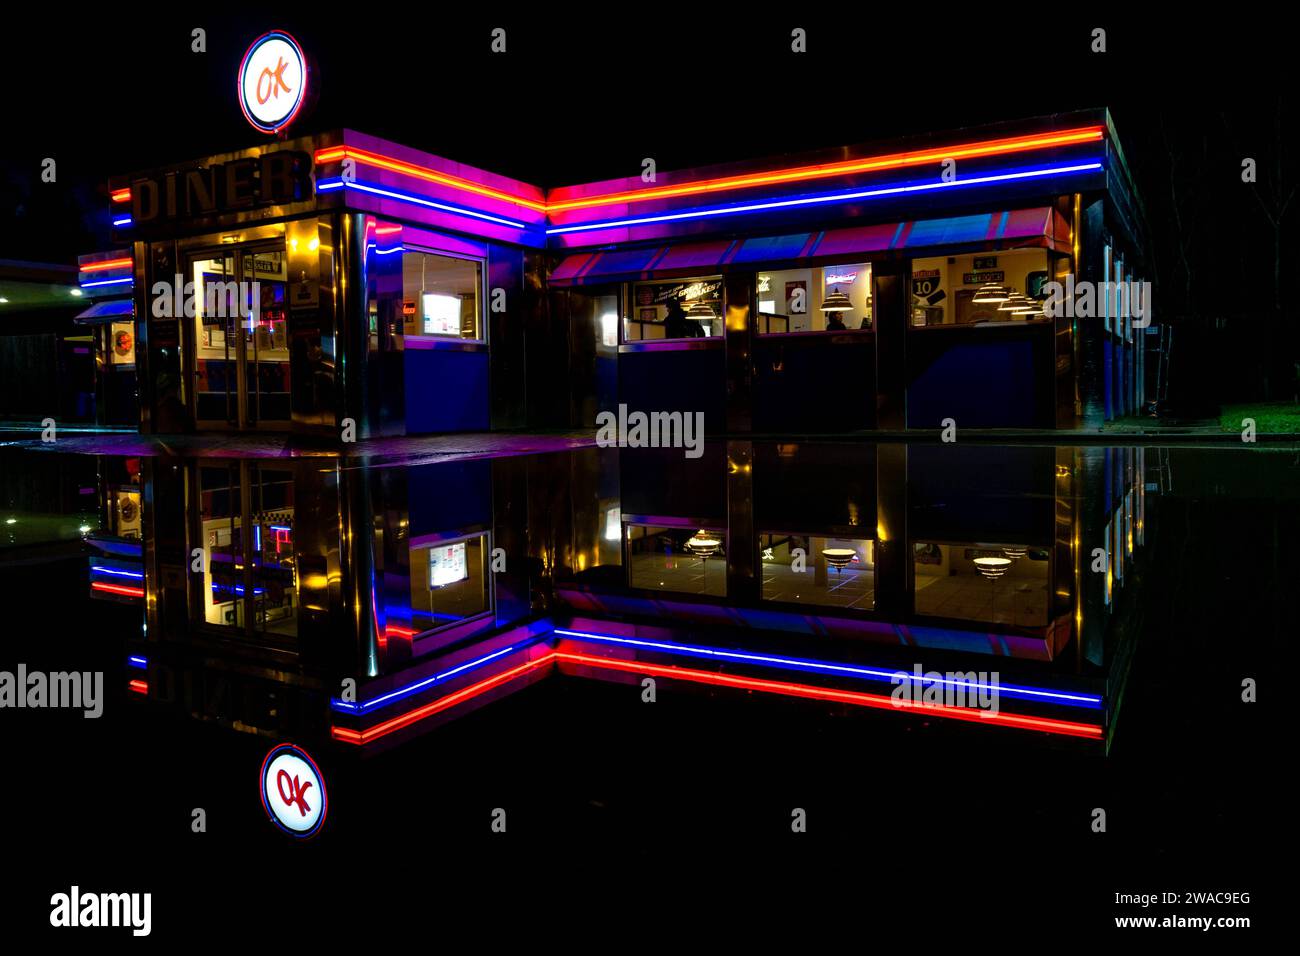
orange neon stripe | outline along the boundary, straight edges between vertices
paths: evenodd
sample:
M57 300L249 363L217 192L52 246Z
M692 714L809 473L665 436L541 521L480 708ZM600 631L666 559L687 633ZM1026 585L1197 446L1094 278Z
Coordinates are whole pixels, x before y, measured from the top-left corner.
M125 187L111 192L110 197L113 202L125 202L131 200L131 191L129 187Z
M546 212L546 203L528 199L478 184L471 181L427 168L395 160L369 151L347 146L319 149L315 155L316 163L327 163L352 158L370 165L503 201L524 206L539 212Z
M147 681L136 679L130 681L128 684L128 688L136 693L147 694L148 690L148 686Z
M133 263L133 259L128 257L90 263L80 267L80 272L89 273L103 271L112 269L132 267Z
M527 207L545 213L731 190L756 186L803 181L855 173L902 168L948 159L964 159L1041 149L1102 140L1104 127L1093 126L1042 134L981 141L960 145L884 155L856 160L725 177L676 185L624 191L555 202L538 202L480 185L458 177L349 146L333 147L317 151L315 158L318 163L333 162L349 157L370 165Z
M943 705L895 701L892 697L831 688L760 679L678 667L604 658L566 652L556 652L555 657L561 661L637 673L812 699L827 700L895 711L911 711L965 721L1013 726L1018 728L1101 739L1103 729L1097 725L1034 717L1004 712L991 715L980 711Z
M984 141L953 147L944 147L763 173L739 175L678 185L626 191L547 204L548 212L729 190L754 186L803 181L861 172L900 168L949 159L971 158L1040 149L1099 140L1103 135L1103 127L1087 127L1058 133Z

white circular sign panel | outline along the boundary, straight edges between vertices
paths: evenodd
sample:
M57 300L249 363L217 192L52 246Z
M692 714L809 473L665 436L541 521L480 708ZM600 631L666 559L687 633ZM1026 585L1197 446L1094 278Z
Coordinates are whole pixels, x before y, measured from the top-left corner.
M238 86L241 109L250 123L263 132L277 132L291 123L302 105L307 91L308 73L305 55L295 38L281 31L271 31L255 40L244 56L239 69Z
M306 752L291 744L282 744L272 750L263 761L261 779L261 793L263 805L273 822L294 836L307 837L315 833L323 823L327 812L327 798L323 778L317 766Z

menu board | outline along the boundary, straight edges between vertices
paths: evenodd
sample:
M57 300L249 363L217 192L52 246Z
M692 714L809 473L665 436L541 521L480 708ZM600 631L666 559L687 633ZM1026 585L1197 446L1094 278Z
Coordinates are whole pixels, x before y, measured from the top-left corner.
M460 336L461 331L461 301L458 296L426 292L422 294L423 333L428 334Z
M438 588L467 579L466 545L463 541L455 544L440 546L431 549L429 557L430 577L430 588Z

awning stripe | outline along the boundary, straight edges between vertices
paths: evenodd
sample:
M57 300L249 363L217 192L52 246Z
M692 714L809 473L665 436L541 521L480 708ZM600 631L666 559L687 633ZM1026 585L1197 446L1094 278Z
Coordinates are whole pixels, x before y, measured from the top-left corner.
M1011 241L1051 247L1068 240L1069 229L1059 212L1047 206L936 219L880 224L785 235L671 244L662 246L575 253L563 259L551 276L552 285L572 285L634 280L666 273L682 275L706 273L728 265L775 263L808 259L851 256L898 250Z

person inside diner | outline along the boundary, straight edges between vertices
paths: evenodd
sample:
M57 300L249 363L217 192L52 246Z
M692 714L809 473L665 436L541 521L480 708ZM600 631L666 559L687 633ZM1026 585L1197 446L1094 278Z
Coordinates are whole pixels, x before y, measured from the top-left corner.
M704 333L699 323L688 318L679 300L673 297L667 304L667 315L665 319L665 338L701 337Z

